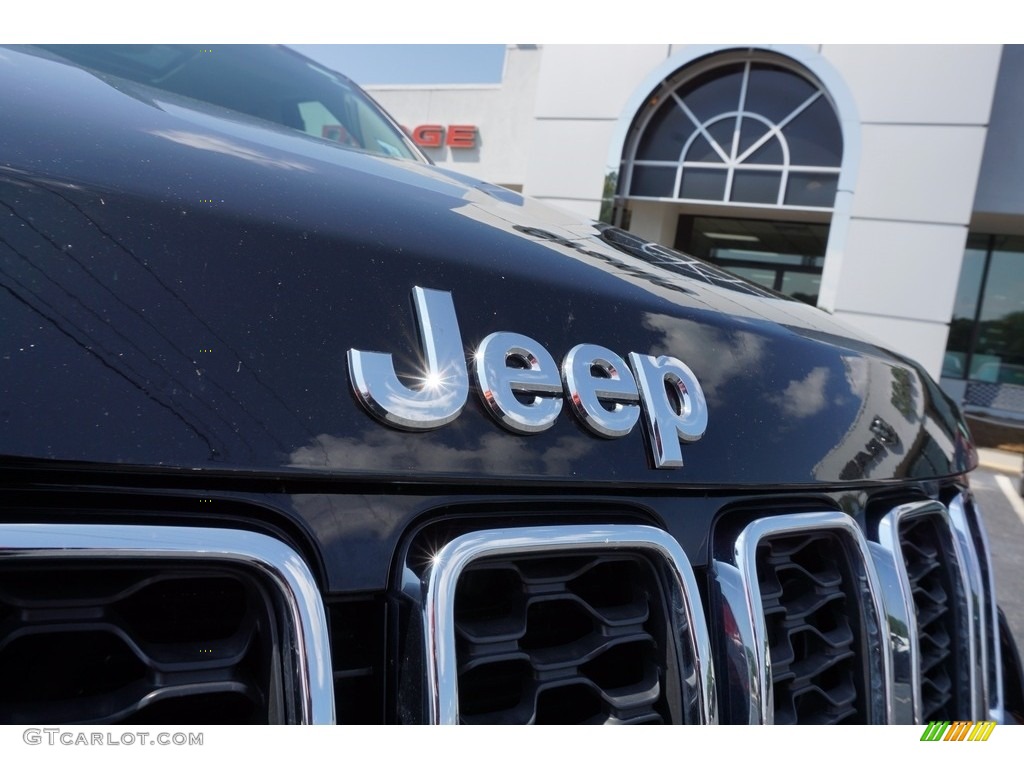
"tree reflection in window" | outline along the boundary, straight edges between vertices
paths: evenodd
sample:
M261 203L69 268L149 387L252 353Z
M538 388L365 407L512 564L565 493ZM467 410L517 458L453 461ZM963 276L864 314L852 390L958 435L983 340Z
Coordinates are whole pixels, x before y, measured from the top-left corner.
M961 272L943 367L943 376L999 384L1024 385L1024 237L979 235L973 234L969 237Z

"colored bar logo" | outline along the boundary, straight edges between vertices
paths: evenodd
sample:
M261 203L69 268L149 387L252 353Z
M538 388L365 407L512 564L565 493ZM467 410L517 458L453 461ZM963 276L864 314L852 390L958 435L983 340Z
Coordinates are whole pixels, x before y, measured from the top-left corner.
M920 741L987 741L996 725L995 721L933 721L928 723L924 732L921 737Z

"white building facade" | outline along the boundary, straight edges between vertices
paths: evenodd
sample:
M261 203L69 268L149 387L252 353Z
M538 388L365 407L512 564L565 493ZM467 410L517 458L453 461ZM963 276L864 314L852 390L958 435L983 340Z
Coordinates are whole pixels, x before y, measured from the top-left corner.
M367 86L367 90L404 125L475 126L474 146L427 149L436 163L594 218L602 217L649 239L693 253L745 277L814 304L925 366L955 397L1000 415L1024 419L1024 145L1020 139L1024 110L1024 52L1018 46L716 46L679 44L508 46L503 82L492 86Z

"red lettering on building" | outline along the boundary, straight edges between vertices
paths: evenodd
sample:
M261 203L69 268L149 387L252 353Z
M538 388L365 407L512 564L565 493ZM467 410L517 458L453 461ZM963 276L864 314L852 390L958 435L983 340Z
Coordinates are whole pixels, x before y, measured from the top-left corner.
M455 148L474 148L476 141L476 134L477 130L476 126L470 125L450 125L448 128L446 145L450 147Z
M437 124L426 124L417 126L410 131L403 126L403 130L407 133L415 144L422 148L439 148L443 146L447 146L453 149L464 149L473 148L477 145L478 127L474 125L451 125L447 127Z
M415 143L421 147L432 148L441 147L444 135L444 127L440 125L430 124L415 127L412 132L412 138Z

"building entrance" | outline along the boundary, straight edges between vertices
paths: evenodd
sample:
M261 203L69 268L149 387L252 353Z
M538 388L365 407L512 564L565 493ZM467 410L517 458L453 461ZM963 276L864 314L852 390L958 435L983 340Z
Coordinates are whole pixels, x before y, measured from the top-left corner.
M674 247L723 268L731 273L815 306L819 292L829 230L829 224L701 216L684 214L679 216Z

